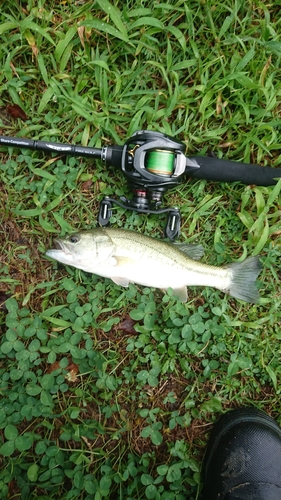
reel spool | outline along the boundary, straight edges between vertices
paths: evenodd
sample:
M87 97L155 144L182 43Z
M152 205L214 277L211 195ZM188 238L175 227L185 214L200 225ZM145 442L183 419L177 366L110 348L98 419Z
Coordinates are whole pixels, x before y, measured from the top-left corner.
M172 151L167 151L158 149L147 153L145 159L145 168L150 172L157 175L171 176L174 171L174 166L175 156Z

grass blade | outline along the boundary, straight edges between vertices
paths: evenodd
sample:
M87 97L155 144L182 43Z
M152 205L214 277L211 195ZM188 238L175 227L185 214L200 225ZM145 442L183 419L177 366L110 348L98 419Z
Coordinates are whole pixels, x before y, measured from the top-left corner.
M123 33L113 26L105 22L98 19L94 19L90 20L81 21L78 26L85 26L91 28L92 28L101 32L118 38L124 41L125 42L129 42L129 40L128 36Z
M67 32L64 38L58 42L57 46L54 53L56 61L59 62L64 52L68 46L70 42L77 33L77 31L76 27L72 26Z
M111 20L115 25L117 29L123 36L125 41L129 41L129 40L126 28L121 19L122 15L121 11L115 6L107 0L97 0L97 2L100 6L109 16Z
M152 17L142 17L134 22L130 27L131 31L132 30L139 27L149 26L161 29L162 31L164 28L164 27L163 23L159 20Z

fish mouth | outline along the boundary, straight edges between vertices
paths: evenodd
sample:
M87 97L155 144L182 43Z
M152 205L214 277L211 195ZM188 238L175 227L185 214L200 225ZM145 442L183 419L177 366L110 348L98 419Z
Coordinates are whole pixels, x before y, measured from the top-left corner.
M60 254L58 253L62 252L67 255L71 255L71 253L63 241L59 239L54 239L53 241L54 247L53 249L47 252L47 253L50 252Z
M61 240L57 239L54 239L53 243L54 242L55 249L60 250L64 250L64 246Z
M63 241L59 239L54 239L54 242L55 250L62 251L66 254L70 254L71 253Z

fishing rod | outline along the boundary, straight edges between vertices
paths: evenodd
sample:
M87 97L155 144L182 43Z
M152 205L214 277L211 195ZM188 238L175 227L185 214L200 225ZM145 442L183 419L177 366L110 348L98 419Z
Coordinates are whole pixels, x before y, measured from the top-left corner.
M281 168L264 167L259 165L241 163L215 157L191 156L185 156L185 144L168 135L158 132L143 130L134 133L123 145L106 146L98 148L36 140L23 138L0 136L0 145L42 151L47 154L55 153L63 155L80 156L100 160L107 165L120 169L126 178L129 186L132 191L132 199L122 197L118 200L107 196L101 202L97 221L103 226L108 225L112 212L112 208L114 204L126 209L133 210L137 212L155 214L168 213L165 236L171 239L175 238L179 235L180 227L180 212L178 208L162 207L163 195L167 190L180 184L185 176L197 179L225 182L240 182L247 185L252 184L263 186L270 186L276 184L281 175Z

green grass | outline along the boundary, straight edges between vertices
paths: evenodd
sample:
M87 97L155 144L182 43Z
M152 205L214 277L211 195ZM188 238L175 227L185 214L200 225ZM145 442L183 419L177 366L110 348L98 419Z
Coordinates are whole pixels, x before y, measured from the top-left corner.
M1 148L1 171L0 227L2 243L0 254L0 299L8 299L1 310L0 378L0 491L3 499L97 500L102 499L197 499L200 491L200 465L211 426L221 413L233 407L250 405L265 410L280 422L280 344L281 334L280 253L281 209L280 188L260 187L189 180L166 194L166 205L179 206L182 214L181 239L205 245L204 262L221 265L257 253L264 265L260 280L261 303L255 306L239 302L212 289L191 287L187 305L177 302L170 294L135 286L124 289L107 280L49 262L43 255L55 235L95 227L100 200L106 195L129 195L129 190L121 173L100 163L80 158L48 158L38 152ZM94 146L121 144L137 130L150 129L167 133L185 142L188 154L208 154L208 150L232 160L280 166L280 5L261 2L203 2L178 0L170 3L138 1L57 2L29 0L25 2L2 1L0 32L0 134ZM115 208L111 224L160 237L166 218L126 212ZM27 122L6 113L8 104L18 104L28 116Z

